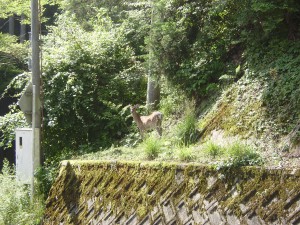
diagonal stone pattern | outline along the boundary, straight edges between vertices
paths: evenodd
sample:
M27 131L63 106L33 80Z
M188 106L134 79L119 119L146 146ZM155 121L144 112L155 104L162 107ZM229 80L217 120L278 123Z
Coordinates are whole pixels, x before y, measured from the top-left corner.
M134 225L165 225L178 224L183 225L206 224L218 225L225 224L300 224L300 170L280 170L250 167L219 170L195 164L158 163L91 161L63 161L60 172L50 192L47 202L43 224L48 225L86 224L91 225L119 224Z

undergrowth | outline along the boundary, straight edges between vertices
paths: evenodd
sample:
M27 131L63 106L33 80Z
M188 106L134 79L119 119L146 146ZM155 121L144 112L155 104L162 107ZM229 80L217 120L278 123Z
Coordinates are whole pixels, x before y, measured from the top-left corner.
M38 196L34 196L33 201L31 201L30 190L29 186L22 184L16 180L15 173L14 169L10 167L7 161L4 161L4 165L2 171L0 174L0 224L7 225L11 224L26 225L31 225L40 224L43 214L44 207L42 199Z

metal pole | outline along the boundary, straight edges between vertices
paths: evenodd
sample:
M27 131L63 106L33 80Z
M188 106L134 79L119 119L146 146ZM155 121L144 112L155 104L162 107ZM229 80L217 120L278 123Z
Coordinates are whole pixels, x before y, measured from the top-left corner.
M39 0L31 0L31 37L32 59L32 74L33 96L32 122L33 142L33 148L32 152L33 156L33 173L36 168L40 166L40 134L41 120L40 97L40 59L39 36L39 30L40 26L39 15ZM34 190L33 184L32 180L32 190Z

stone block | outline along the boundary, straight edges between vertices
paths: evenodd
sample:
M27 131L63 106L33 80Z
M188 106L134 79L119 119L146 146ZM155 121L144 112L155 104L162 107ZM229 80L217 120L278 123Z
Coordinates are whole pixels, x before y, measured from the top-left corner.
M261 225L265 224L258 216L255 212L251 213L250 215L246 215L245 218L248 225Z
M178 204L177 209L177 215L178 219L182 222L180 223L184 223L189 217L188 213L187 208L184 201L182 201Z
M227 212L226 216L227 224L234 225L239 225L241 224L239 218L236 216L231 212Z
M204 224L209 221L208 217L206 213L207 212L203 212L205 211L198 206L200 205L195 205L197 206L194 206L192 210L192 214L193 220L194 220L196 224Z
M217 210L217 206L214 207L214 208L209 211L208 215L209 221L211 225L220 225L225 224L225 220L221 215L219 211Z
M151 219L150 215L148 215L144 218L143 218L139 224L140 225L151 225L152 223L151 224Z
M173 219L175 215L175 213L173 209L173 207L170 201L169 200L165 202L162 206L163 213L165 218L165 220L167 223Z
M161 216L157 218L153 223L153 225L165 225L165 224L162 217Z
M134 212L134 214L129 217L129 218L125 223L125 225L136 225L138 222L139 221L137 216Z

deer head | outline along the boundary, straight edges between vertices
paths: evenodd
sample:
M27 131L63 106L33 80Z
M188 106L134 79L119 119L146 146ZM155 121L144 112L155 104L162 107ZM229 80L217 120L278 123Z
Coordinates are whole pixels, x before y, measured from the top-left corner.
M142 138L143 140L144 134L147 130L151 130L156 129L159 135L161 136L162 134L162 130L161 126L163 117L163 114L160 112L156 111L151 114L147 116L140 116L137 112L136 110L139 108L139 105L133 105L135 106L130 105L130 108L132 116L139 129Z

